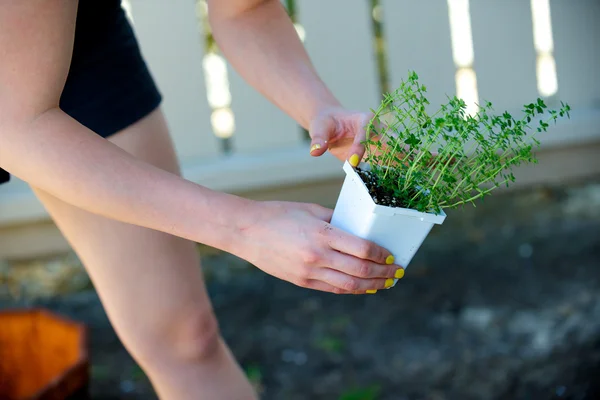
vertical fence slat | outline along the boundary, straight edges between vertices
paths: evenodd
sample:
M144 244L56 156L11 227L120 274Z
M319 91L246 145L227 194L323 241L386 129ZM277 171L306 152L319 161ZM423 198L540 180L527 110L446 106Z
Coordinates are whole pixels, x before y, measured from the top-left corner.
M416 1L412 0L382 0L384 31L388 54L390 82L390 90L397 88L401 79L406 79L410 70L414 70L419 76L421 83L426 85L428 90L427 98L431 101L431 109L437 109L440 104L447 102L447 96L452 96L456 93L455 84L455 68L452 56L452 48L447 3L443 0Z
M214 136L210 123L211 111L207 101L203 70L203 44L201 36L202 31L193 1L183 1L167 2L160 0L130 0L134 26L143 54L164 98L163 107L180 159L184 162L218 155L218 139Z
M306 31L305 45L318 72L328 86L345 107L367 111L371 108L377 108L379 101L378 74L373 46L373 33L371 27L369 1L332 0L322 1L297 1L299 21Z
M536 52L534 46L530 2L523 0L504 0L499 2L495 0L477 0L470 2L471 19L474 47L474 64L477 75L478 88L480 101L487 100L491 101L496 112L502 112L507 109L511 112L520 112L524 103L534 101L538 96L536 78Z
M279 148L287 148L300 145L301 141L301 130L296 122L252 87L228 64L230 88L232 98L231 107L235 117L236 128L232 140L235 153L261 152Z
M558 80L558 92L561 99L567 102L573 107L574 111L578 109L600 108L600 0L580 0L576 1L550 0L550 6L554 37L554 51Z

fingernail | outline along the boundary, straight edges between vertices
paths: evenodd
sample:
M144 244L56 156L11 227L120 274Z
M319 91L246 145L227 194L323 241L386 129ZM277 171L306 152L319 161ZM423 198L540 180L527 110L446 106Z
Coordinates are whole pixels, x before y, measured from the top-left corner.
M366 290L366 293L369 294L373 294L377 293L377 290Z
M395 277L396 279L400 279L403 278L405 271L404 273L404 269L400 269L402 268L398 269L397 269L395 273Z
M313 145L310 149L310 153L311 153L316 150L320 149L322 147L321 144L316 143L316 144Z
M395 259L393 255L389 255L386 259L386 264L390 265L394 263Z
M394 279L390 278L388 279L386 279L385 284L385 288L389 288L389 287L393 286L394 282Z
M354 167L358 166L359 160L359 156L357 154L353 154L350 158L349 161L350 165Z

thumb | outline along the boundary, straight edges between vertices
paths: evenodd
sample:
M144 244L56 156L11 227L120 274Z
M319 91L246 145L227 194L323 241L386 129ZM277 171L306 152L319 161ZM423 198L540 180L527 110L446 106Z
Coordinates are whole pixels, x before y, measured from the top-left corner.
M311 125L309 134L311 138L310 151L311 156L321 156L327 151L328 147L329 138L331 133L335 127L335 123L332 117L329 116L316 119Z

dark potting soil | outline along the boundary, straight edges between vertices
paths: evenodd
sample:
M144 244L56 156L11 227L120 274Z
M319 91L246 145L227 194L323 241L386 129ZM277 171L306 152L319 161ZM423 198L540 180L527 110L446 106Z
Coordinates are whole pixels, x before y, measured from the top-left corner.
M375 204L392 207L406 207L405 201L403 199L399 199L392 191L381 186L378 182L376 176L372 172L363 170L359 168L355 170L365 184Z

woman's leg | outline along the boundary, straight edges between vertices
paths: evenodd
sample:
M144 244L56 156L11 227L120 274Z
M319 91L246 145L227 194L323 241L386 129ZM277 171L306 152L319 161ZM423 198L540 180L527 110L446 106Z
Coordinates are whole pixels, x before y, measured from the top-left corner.
M161 399L171 400L200 399L228 399L243 400L256 398L251 386L220 336L217 323L205 289L195 245L191 242L159 232L110 220L87 212L65 203L42 191L33 189L84 264L97 290L114 328L128 350L148 375ZM178 166L164 118L159 109L147 117L109 139L135 156L166 170L178 173ZM174 197L173 208L178 206Z

